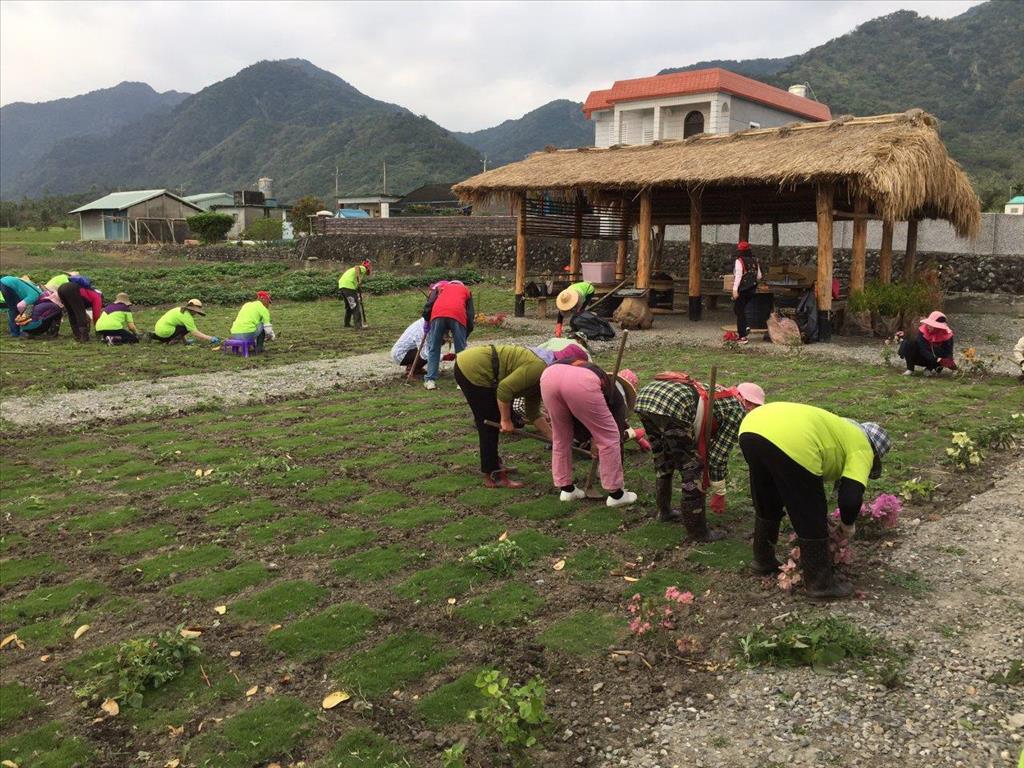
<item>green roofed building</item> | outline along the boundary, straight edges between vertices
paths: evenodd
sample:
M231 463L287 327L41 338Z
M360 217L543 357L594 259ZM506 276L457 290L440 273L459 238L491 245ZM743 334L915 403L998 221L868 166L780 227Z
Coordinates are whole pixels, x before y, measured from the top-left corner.
M164 189L114 192L69 212L79 215L81 239L139 243L162 242L181 242L190 236L185 219L204 211L201 207Z

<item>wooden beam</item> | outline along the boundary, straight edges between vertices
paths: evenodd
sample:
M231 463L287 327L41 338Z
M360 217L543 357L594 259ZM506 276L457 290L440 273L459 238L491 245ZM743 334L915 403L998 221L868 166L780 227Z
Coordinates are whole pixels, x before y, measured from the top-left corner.
M918 231L918 220L912 219L907 222L907 235L902 280L907 283L913 278L915 270L915 265L917 249Z
M635 288L646 289L650 287L651 257L651 216L652 210L650 189L646 189L641 193L638 229L638 244Z
M833 220L832 216L834 195L833 184L822 183L817 186L816 195L817 223L817 252L816 293L819 315L819 337L821 341L829 341L831 337L831 319L833 264Z
M621 211L622 213L621 224L617 246L615 276L617 282L625 279L625 274L628 251L628 246L630 226L628 203L624 198L621 202Z
M892 275L892 251L894 223L890 220L883 220L880 254L879 277L880 282L887 284L891 283Z
M868 200L863 196L858 196L855 200L855 217L853 225L850 278L849 287L850 293L863 291L865 286L866 266L867 218Z
M666 224L658 224L655 239L655 246L653 264L653 270L661 270L663 250L665 240L666 228Z
M688 316L691 321L700 320L702 300L701 293L702 226L702 202L700 192L695 190L690 190L689 255L689 284L688 288L689 298Z
M574 235L571 241L569 271L570 279L577 280L581 280L581 254L583 203L582 195L577 194L574 207Z
M772 264L778 264L779 260L780 252L779 225L779 221L773 221L771 227L772 236L771 251L771 258Z
M744 194L741 197L740 204L739 241L749 241L750 215L750 202L748 196Z
M514 313L516 317L525 317L525 303L524 296L527 267L526 260L527 245L526 240L526 222L525 218L526 196L524 194L519 196L516 226L516 264L515 287L515 300Z

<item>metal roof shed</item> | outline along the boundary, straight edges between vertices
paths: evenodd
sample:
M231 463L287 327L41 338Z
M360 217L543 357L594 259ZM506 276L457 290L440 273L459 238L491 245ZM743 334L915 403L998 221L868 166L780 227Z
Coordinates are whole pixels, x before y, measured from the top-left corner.
M186 217L204 212L202 208L164 189L117 192L112 193L69 212L80 216L81 240L100 240L141 243L152 242L181 242L189 236Z

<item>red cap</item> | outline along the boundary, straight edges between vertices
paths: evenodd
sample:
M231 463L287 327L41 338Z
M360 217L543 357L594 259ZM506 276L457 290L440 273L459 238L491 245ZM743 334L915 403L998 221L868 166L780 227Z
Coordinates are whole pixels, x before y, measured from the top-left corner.
M258 300L265 300L268 304L272 301L270 293L266 291L257 291L256 295Z
M362 266L365 267L368 273L372 273L372 265L370 260L368 259L367 259L362 262Z
M570 272L573 270L572 269L571 265L567 265L563 267L563 271L566 272Z
M739 241L737 245L737 250L742 251L746 251L750 250L750 246L749 242L745 241Z

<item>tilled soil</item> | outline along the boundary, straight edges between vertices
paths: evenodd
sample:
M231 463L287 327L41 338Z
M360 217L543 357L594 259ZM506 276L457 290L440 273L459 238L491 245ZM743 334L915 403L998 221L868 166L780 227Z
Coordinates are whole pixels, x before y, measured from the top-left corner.
M675 701L656 721L633 733L626 743L611 738L605 752L605 766L739 768L750 766L886 766L971 768L1016 766L1024 737L1024 700L1019 679L1015 686L992 681L1024 656L1024 459L1019 457L1009 463L990 487L947 512L937 507L902 524L900 541L892 551L890 564L905 572L917 572L932 588L921 598L890 590L883 599L835 604L831 609L897 644L910 643L913 647L902 683L892 690L852 673L820 675L808 669L735 671L723 676L720 696L692 696Z

